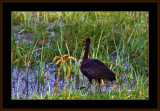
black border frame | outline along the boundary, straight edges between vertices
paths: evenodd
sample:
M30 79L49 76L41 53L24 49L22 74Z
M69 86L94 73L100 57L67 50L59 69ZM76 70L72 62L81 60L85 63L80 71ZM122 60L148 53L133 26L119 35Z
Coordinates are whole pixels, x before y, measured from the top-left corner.
M157 7L157 3L83 3L30 3L3 3L3 57L3 102L3 108L156 108L158 107L157 100L157 67L157 59L157 51L156 53L157 47ZM149 100L11 100L11 85L10 87L11 81L10 82L11 75L11 63L10 59L11 51L11 42L9 38L11 37L11 11L149 11Z

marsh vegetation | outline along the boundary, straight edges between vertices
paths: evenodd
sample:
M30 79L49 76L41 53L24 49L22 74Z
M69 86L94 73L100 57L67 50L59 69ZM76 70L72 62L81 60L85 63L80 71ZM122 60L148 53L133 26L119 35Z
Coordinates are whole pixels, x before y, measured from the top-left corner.
M148 54L149 47L148 44L149 33L148 24L148 20L149 12L12 12L12 18L11 54L12 74L11 78L12 84L12 99L53 99L53 91L56 85L56 81L60 64L56 64L57 61L53 61L54 57L59 56L61 57L66 54L73 57L78 62L76 63L71 59L65 62L68 64L61 67L57 90L55 95L55 99L149 99L149 93ZM92 39L90 46L90 58L98 59L104 63L111 70L116 73L116 81L112 83L108 81L102 81L102 93L98 91L99 86L96 80L93 81L93 93L91 97L88 79L84 76L80 70L80 66L83 58L85 47L85 41L88 37ZM69 66L70 70L67 70Z

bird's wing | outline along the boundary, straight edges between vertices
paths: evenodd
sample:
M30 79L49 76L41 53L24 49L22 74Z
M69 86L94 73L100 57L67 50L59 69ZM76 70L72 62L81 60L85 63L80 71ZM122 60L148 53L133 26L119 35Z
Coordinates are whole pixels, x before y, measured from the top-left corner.
M96 59L87 59L89 60L85 62L85 66L87 66L86 70L92 74L92 76L94 76L96 78L110 78L108 77L112 76L112 71L108 68L106 67L104 63Z
M92 68L96 67L103 68L101 67L106 67L104 63L96 59L88 59L88 61L86 61L86 65L89 67L94 67Z

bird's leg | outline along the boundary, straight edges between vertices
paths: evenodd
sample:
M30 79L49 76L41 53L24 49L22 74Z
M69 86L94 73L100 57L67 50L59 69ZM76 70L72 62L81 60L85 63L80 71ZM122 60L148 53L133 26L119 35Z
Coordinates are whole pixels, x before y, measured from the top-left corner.
M98 79L100 90L101 93L101 79Z
M92 79L89 78L90 86L91 92L91 96L92 94Z

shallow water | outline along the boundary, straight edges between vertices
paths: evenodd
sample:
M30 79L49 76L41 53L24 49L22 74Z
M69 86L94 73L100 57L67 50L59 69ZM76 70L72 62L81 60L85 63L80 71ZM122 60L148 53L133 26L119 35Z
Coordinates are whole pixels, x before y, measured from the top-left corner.
M32 67L30 66L28 70L28 96L27 93L27 80L26 67L22 67L12 66L12 98L15 99L26 99L31 98L38 94L42 96L44 96L46 93L47 92L50 94L54 93L53 92L53 90L56 84L57 70L53 64L47 65L49 64L44 63L45 65L43 73L43 77L41 77L41 73L40 69L37 68L32 66ZM75 74L71 73L71 77L64 81L63 73L62 75L61 73L58 84L59 87L57 88L62 90L65 87L63 86L70 88L71 91L76 89L77 90L83 90L83 94L84 93L88 90L90 94L89 80L88 82L87 76L86 78L79 70L79 74ZM117 87L119 89L116 84L116 81L113 81L112 83L108 81L102 81L102 92L106 92L110 90L111 89L115 91ZM99 91L99 86L98 81L92 81L93 85L92 90L95 91L93 90ZM70 82L70 78L71 80L71 85ZM39 66L40 68L40 64L39 62ZM84 78L82 81L82 77ZM129 90L129 86L127 86L128 88ZM57 92L58 94L58 89ZM43 78L44 76L44 80ZM124 79L123 77L122 79Z

